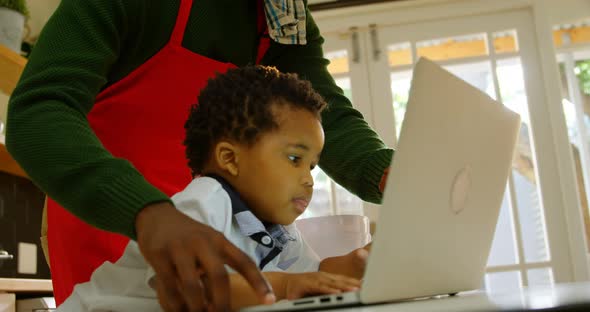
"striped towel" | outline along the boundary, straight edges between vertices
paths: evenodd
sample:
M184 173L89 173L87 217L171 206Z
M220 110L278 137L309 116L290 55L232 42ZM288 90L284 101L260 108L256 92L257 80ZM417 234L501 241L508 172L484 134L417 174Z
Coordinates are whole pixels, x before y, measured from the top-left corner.
M264 0L265 6L265 12L269 35L274 41L283 44L295 44L302 45L306 44L306 14L304 2L303 0Z

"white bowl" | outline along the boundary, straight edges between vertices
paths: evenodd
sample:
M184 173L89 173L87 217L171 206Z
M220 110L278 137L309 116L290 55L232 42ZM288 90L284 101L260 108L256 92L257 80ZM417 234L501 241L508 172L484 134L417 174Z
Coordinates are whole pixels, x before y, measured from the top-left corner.
M336 216L329 216L315 217L297 220L296 225L302 234L305 240L318 255L322 259L329 257L344 255L355 249L362 247L371 242L370 227L369 219L365 216L355 215L338 215Z

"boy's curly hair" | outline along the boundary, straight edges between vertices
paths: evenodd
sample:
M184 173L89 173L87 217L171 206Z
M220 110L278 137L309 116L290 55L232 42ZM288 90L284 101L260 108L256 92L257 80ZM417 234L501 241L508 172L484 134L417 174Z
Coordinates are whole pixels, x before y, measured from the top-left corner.
M185 124L186 136L184 143L189 166L193 175L201 174L214 145L221 139L228 139L250 145L255 143L260 134L278 128L278 124L273 116L272 105L288 105L294 108L307 110L315 115L320 119L320 113L327 105L320 95L314 91L310 82L298 79L297 74L288 74L280 73L276 68L261 66L247 66L239 68L232 69L209 80L207 85L203 88L198 98L198 103L191 107L189 117Z

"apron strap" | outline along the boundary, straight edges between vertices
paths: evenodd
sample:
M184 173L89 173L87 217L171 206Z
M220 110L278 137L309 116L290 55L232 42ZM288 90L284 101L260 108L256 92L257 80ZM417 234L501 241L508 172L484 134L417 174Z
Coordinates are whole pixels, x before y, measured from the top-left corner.
M181 0L180 7L174 28L172 34L170 41L170 44L174 45L181 46L185 31L188 21L190 14L191 8L194 0Z
M264 5L264 0L257 0L257 30L259 42L256 59L256 64L260 64L260 62L266 53L266 52L270 46L270 38L267 25Z

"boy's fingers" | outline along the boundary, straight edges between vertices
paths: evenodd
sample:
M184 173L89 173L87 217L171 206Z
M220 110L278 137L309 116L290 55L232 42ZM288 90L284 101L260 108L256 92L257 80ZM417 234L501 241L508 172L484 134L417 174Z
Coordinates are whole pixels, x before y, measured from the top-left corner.
M362 260L367 260L369 256L369 252L367 249L363 248L359 248L354 251L355 255Z
M352 287L357 288L361 286L361 282L360 280L345 276L341 275L332 274L326 273L326 279L332 287L337 287L343 289L345 288L348 289Z
M337 287L333 287L329 285L325 284L323 284L316 287L316 288L312 290L314 292L309 294L332 294L341 293L342 291L342 289Z
M287 294L287 299L290 300L298 299L307 296L326 294L334 294L343 292L339 288L330 286L329 284L321 281L315 280L310 280L304 284L299 286L296 290Z

